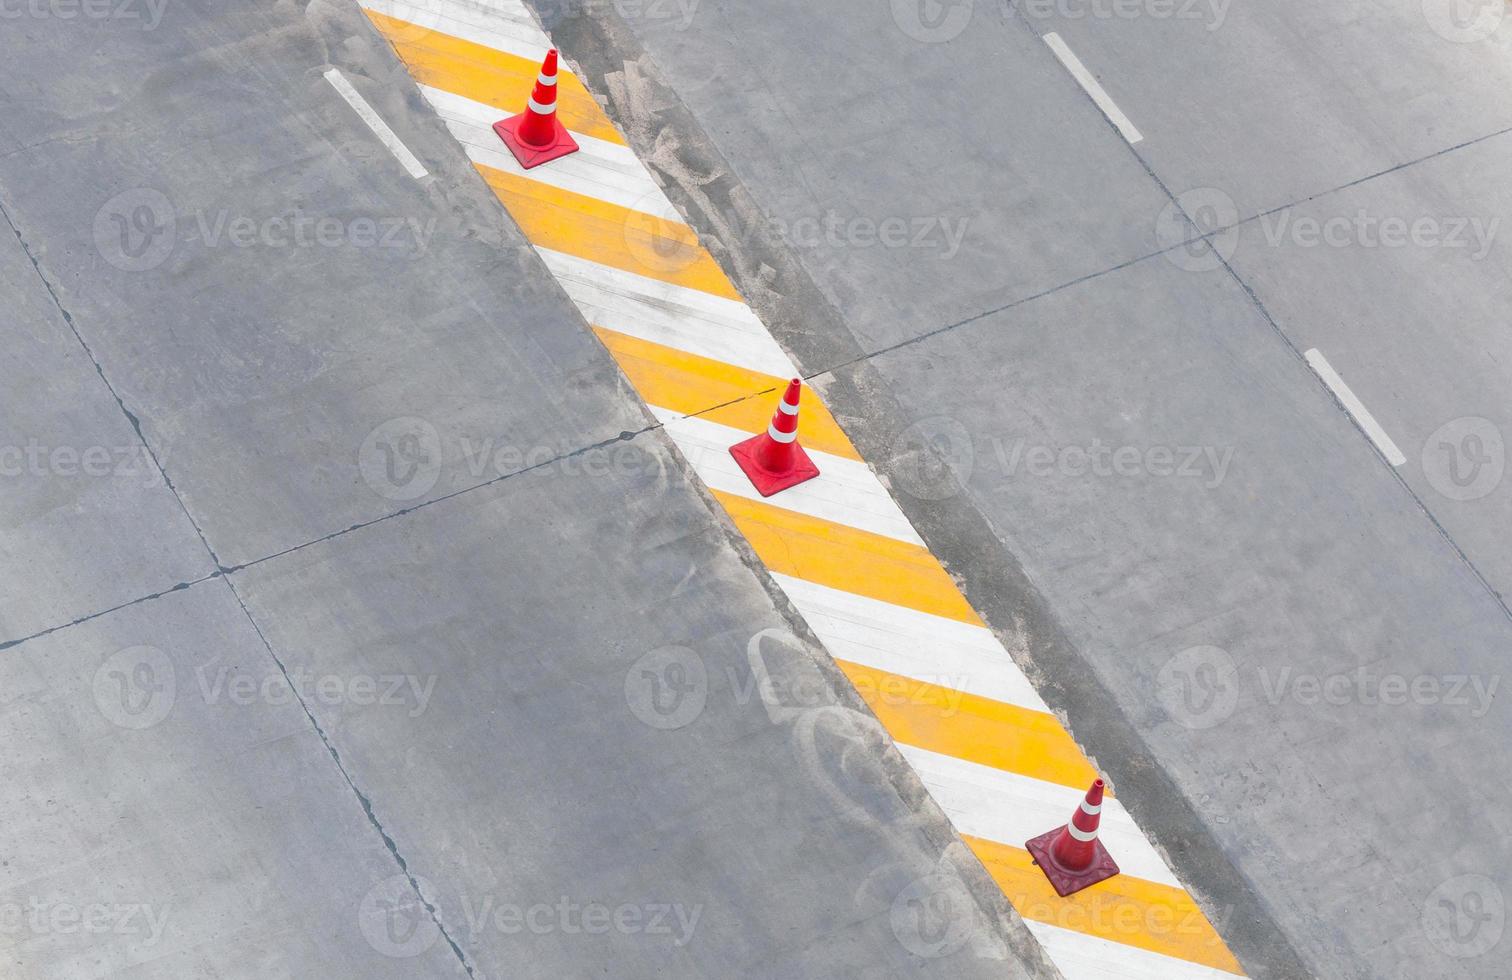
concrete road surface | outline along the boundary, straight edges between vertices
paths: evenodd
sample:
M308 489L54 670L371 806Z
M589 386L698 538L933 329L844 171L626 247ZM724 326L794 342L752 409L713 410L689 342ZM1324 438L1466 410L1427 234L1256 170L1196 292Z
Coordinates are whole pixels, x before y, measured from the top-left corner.
M24 977L1052 976L1037 947L861 705L754 566L614 367L354 4L30 5L5 21L0 69L0 274L5 361L0 416L0 973Z
M719 246L739 285L826 395L867 458L888 476L904 508L994 627L1028 635L1026 662L1140 820L1168 850L1252 976L1506 977L1506 897L1512 893L1510 794L1496 775L1512 764L1512 725L1501 689L1512 629L1505 599L1512 482L1502 478L1509 427L1508 250L1493 229L1506 214L1512 158L1512 20L1502 4L1387 3L1223 5L1224 22L1209 29L1202 4L705 2L577 14L536 4L550 29L620 116L689 219Z

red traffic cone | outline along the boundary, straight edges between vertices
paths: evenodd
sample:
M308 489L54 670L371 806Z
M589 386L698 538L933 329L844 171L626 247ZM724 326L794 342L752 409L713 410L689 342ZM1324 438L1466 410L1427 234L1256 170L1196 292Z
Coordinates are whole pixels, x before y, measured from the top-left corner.
M730 449L732 456L762 496L768 496L818 476L820 472L796 439L801 383L797 378L791 380L766 433L738 443Z
M510 149L525 170L577 151L579 147L569 132L556 118L556 95L558 71L558 51L551 48L546 56L525 112L494 124L493 129Z
M1120 869L1097 836L1104 793L1104 781L1097 778L1069 824L1028 841L1026 847L1060 896L1064 897L1118 874Z

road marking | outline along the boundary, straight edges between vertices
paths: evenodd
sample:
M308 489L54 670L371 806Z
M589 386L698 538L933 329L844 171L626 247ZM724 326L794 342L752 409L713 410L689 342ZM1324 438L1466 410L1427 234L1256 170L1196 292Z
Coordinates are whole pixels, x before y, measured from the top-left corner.
M1086 789L1045 782L1008 770L988 766L909 745L899 745L900 750L962 835L1019 844L1063 823L1084 800ZM1175 888L1182 886L1118 800L1105 795L1099 833L1123 873Z
M935 615L984 626L935 557L925 548L745 498L713 490L714 495L770 570Z
M783 379L792 378L797 372L790 359L751 311L743 303L537 246L537 252L590 323L619 333L754 372Z
M778 397L792 375L779 376L745 370L729 362L710 359L700 355L595 325L594 329L643 398L653 408L675 416L696 415L751 434L764 429L771 418ZM856 461L861 458L819 399L806 399L803 408L803 446Z
M1084 790L1099 776L1055 716L984 698L943 686L906 678L836 659L836 664L847 675L884 727L897 742L1063 786ZM1039 833L1069 819L1069 812Z
M820 476L783 492L781 506L799 513L839 523L921 547L925 544L892 498L863 462L826 453L806 444L806 450L820 471ZM729 447L750 438L750 429L732 427L702 418L681 417L661 410L650 399L646 399L670 436L709 488L755 500L763 499L729 452ZM769 407L774 396L767 395L755 400ZM811 399L803 414L809 415L817 400Z
M485 0L364 0L363 4L370 13L378 13L391 21L404 24L404 31L421 28L468 41L492 50L510 53L540 63L549 47L539 28L524 10Z
M1023 847L971 837L963 838L1026 920L1046 923L1231 973L1242 973L1241 968L1190 896L1183 890L1122 874L1065 898L1058 896L1042 871L1034 866L1032 857Z
M1050 710L989 629L868 598L775 572L773 577L833 657L894 674L939 683L950 677L959 690L1044 713ZM1074 810L1077 799L1065 811Z
M995 634L988 630L813 391L804 400L803 441L824 472L772 501L761 499L729 466L727 444L766 428L781 383L796 374L791 359L723 276L687 277L688 267L719 268L576 78L563 84L582 95L573 113L560 114L584 149L552 166L524 172L499 148L489 127L518 93L528 92L541 54L552 44L519 0L362 0L372 21L409 65L421 88L589 324L796 609L863 696L970 845L989 861L1006 893L1067 980L1208 980L1225 975L1204 964L1232 957L1196 911L1210 938L1187 947L1167 940L1164 918L1173 907L1196 907L1111 793L1103 831L1125 866L1120 885L1103 882L1069 902L1055 897L1042 877L1025 887L1023 840L1065 822L1094 773L1069 732L1048 709Z
M1042 37L1058 59L1131 145L1141 142L1142 135L1076 55L1070 49L1057 33L1052 31Z
M1329 363L1318 349L1309 349L1304 355L1307 361L1393 466L1402 466L1406 461L1406 457L1360 400Z
M642 276L652 277L732 300L740 300L738 293L690 228L681 222L629 209L606 201L554 187L533 179L478 165L480 173L504 203L527 239L538 246L584 258Z
M368 18L385 34L418 83L444 90L499 109L502 115L522 112L541 67L541 58L526 58L396 20L368 9ZM569 130L623 145L625 141L578 79L565 69L558 69L558 118Z
M670 214L670 204L650 174L627 147L580 134L574 134L581 150L553 162L552 167L542 167L526 172L502 142L491 126L501 118L500 110L423 84L420 89L476 164L541 181L563 189L593 196L628 208L654 211L659 214Z
M1065 978L1079 980L1234 980L1231 972L1192 962L1178 956L1159 953L1085 932L1050 924L1029 918L1025 924Z
M427 176L428 172L418 159L405 145L369 104L336 68L332 68L323 74L328 81L413 177L419 179Z

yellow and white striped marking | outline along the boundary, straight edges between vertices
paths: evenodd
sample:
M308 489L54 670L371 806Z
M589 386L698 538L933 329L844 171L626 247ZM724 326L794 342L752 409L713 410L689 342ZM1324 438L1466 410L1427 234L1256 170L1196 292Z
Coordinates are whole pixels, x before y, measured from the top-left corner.
M550 42L518 0L362 0L374 24L389 39L449 128L690 463L889 732L926 785L1068 979L1198 980L1243 975L1231 952L1123 807L1111 795L1105 799L1101 834L1124 873L1064 900L1057 896L1021 844L1067 821L1097 773L970 605L813 391L802 400L801 439L822 475L768 500L760 497L729 456L728 447L767 426L794 365L740 296L576 77L560 69L558 113L583 150L526 173L491 131L492 122L521 110Z

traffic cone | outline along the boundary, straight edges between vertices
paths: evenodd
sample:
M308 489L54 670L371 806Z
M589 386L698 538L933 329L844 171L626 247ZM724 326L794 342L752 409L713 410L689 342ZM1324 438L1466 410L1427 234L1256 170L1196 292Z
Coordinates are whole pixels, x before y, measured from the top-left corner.
M494 123L493 129L510 149L525 170L577 151L579 147L569 132L556 118L556 99L558 68L558 51L552 48L547 54L524 113Z
M1060 896L1064 897L1118 874L1120 869L1097 836L1104 793L1104 781L1097 778L1068 824L1028 841L1026 847Z
M820 472L796 439L801 383L797 378L791 380L766 432L736 444L729 450L737 463L763 497L768 496L818 476Z

